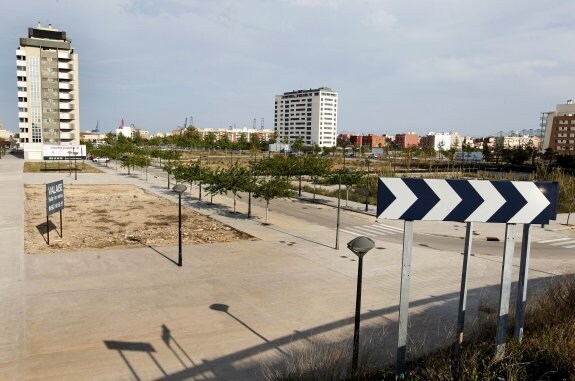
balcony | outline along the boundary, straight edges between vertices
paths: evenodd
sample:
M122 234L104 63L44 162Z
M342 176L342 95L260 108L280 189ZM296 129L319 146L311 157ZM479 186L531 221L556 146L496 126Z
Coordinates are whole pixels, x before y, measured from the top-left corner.
M73 80L74 78L73 74L69 73L59 73L58 78L62 80Z
M75 129L75 124L73 123L68 123L64 122L59 124L60 130L71 130Z
M21 108L27 108L28 106L27 102L18 102L18 107Z
M59 99L62 101L70 101L75 99L73 94L71 93L59 93Z
M60 102L59 107L61 111L63 110L74 110L74 105L70 103L66 102ZM65 112L67 111L63 111Z
M73 140L75 138L75 134L71 132L61 132L60 135L60 139L63 140Z
M59 89L64 90L74 90L74 85L70 83L61 82L60 84L59 82Z
M62 111L59 115L60 120L71 120L75 119L74 114L68 113L62 113Z
M58 59L65 60L71 60L72 58L70 52L58 52Z
M18 93L17 93L19 98L22 97L27 98L27 92L25 91L18 91Z
M27 87L27 82L23 81L17 81L17 86L20 87Z
M27 75L25 69L24 71L22 70L17 70L17 76L20 77L26 77Z
M18 117L21 118L28 118L28 113L26 112L18 112Z
M65 70L73 70L73 65L69 64L71 63L63 62L58 62L58 69Z
M17 60L17 66L26 66L26 61L24 60Z

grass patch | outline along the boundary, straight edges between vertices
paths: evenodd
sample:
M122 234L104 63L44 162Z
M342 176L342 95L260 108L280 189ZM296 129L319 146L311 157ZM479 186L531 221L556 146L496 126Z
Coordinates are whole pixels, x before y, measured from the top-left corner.
M42 162L24 162L24 172L29 173L55 172L62 173L74 173L75 170L79 173L102 173L102 171L88 164L78 161L76 169L74 167L74 164L67 161L46 161Z
M529 304L525 318L525 329L522 344L513 339L513 330L514 318L509 318L508 337L504 354L496 356L494 343L496 312L492 309L485 309L472 334L467 337L465 344L457 354L451 347L438 350L423 356L408 364L408 372L402 376L404 380L441 380L445 381L468 380L478 381L484 380L527 381L545 380L552 381L575 380L575 276L570 276L555 283ZM365 347L360 352L360 368L358 373L352 377L350 373L350 357L351 349L349 343L337 343L328 345L319 343L311 345L304 349L290 353L283 367L275 365L273 369L265 367L264 373L268 381L306 380L358 380L362 381L395 380L394 369L388 364L382 365L376 360L380 356L376 347Z

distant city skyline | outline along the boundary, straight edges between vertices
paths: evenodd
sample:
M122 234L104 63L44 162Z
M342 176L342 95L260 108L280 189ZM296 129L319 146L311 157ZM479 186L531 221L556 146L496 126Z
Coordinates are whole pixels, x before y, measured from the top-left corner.
M64 30L71 36L73 45L81 53L79 74L81 131L93 130L98 123L101 132L115 131L122 119L152 133L171 131L192 117L197 128L252 127L254 117L258 129L263 117L266 129L273 129L275 96L291 90L330 87L339 92L338 132L393 134L412 131L422 135L429 131L456 131L462 135L495 135L502 131L538 129L540 112L553 110L556 104L575 98L575 51L569 48L575 27L567 15L575 13L575 2L562 0L549 4L532 0L503 2L460 2L436 0L407 3L399 1L369 0L350 1L338 0L219 1L169 0L154 2L142 0L103 0L95 3L72 0L24 0L4 3L1 18L4 33L0 36L0 116L7 130L18 133L18 108L15 59L14 53L19 37L39 22Z

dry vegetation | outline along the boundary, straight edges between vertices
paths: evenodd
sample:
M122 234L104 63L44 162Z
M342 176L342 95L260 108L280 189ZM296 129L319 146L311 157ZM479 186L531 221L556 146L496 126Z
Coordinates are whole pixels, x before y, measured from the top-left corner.
M60 227L59 213L51 214L50 219L50 246L47 245L46 236L45 185L26 186L25 225L25 250L27 254L113 247L139 246L144 245L157 246L178 245L178 219L177 204L151 194L135 186L129 185L65 185L65 208L63 212L63 238L59 237ZM182 208L183 244L226 242L248 239L252 237L215 220L187 209Z
M65 161L54 161L32 162L24 162L24 172L30 172L34 173L41 172L47 172L72 173L73 176L75 170L79 173L101 173L102 171L95 167L79 160L75 168L73 162Z

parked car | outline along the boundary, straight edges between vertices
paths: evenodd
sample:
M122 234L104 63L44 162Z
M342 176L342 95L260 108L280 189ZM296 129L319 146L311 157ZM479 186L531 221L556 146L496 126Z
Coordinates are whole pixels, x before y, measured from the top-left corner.
M101 163L106 163L110 161L110 159L106 157L97 157L93 159L94 162Z

